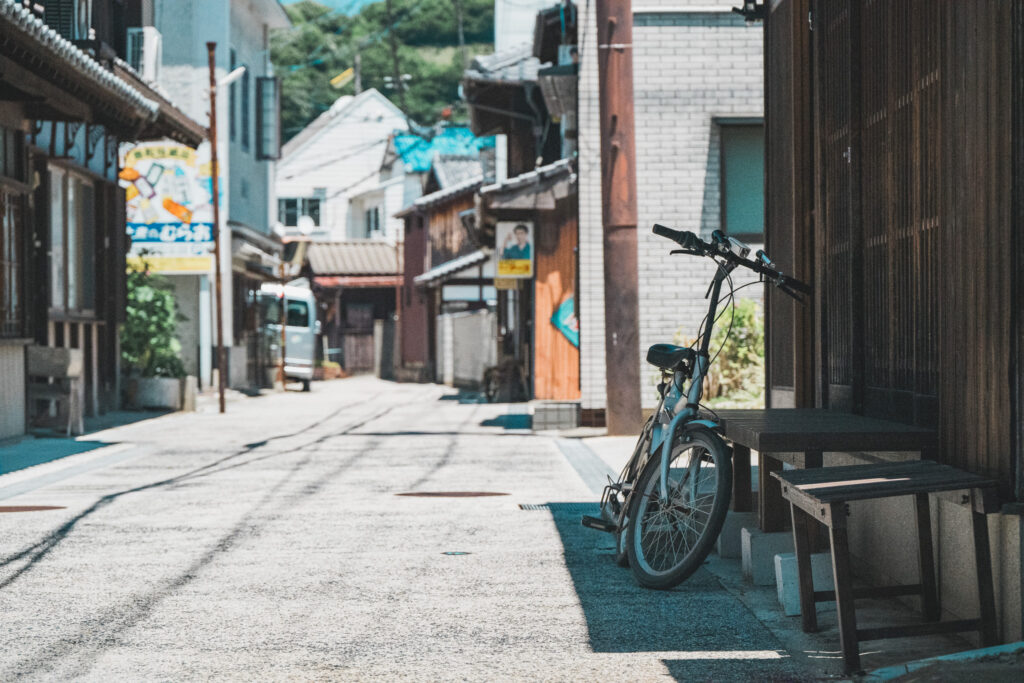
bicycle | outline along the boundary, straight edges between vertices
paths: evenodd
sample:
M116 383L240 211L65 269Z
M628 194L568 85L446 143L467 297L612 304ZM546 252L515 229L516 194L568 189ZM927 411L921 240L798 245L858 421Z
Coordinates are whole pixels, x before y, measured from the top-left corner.
M723 526L730 500L732 485L732 458L715 417L700 412L704 380L714 359L709 352L724 282L729 284L728 302L734 304L736 290L732 285L731 272L741 266L760 274L756 283L768 282L798 301L812 292L809 286L780 272L763 250L756 251L756 259L747 259L750 247L716 229L707 243L691 232L679 231L656 224L652 232L677 243L681 248L670 253L711 258L718 267L705 297L709 300L708 311L691 348L659 343L648 348L646 360L662 372L657 410L645 424L633 452L617 481L609 481L601 497L601 517L583 516L582 525L614 534L617 564L630 567L635 578L644 587L669 590L688 578L703 564Z

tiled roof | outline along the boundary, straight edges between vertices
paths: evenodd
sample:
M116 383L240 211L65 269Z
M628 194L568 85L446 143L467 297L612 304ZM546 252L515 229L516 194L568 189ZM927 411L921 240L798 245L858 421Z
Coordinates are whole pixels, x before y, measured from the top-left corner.
M435 158L433 166L433 171L441 188L445 189L484 175L482 165L478 157L472 156L438 154Z
M452 155L477 157L480 149L493 147L495 143L494 136L476 137L469 128L452 126L444 128L430 139L410 133L395 134L393 142L396 153L400 156L409 172L425 172L430 170L437 155Z
M5 38L18 34L30 40L45 51L50 53L50 57L65 63L77 73L78 77L99 88L114 100L119 100L122 106L129 105L138 117L150 121L157 118L160 104L145 97L136 89L104 67L97 61L62 36L16 0L0 0L0 34Z
M486 55L480 55L474 58L465 73L465 78L471 80L496 82L517 83L536 81L540 62L532 53L532 45L528 43L523 44L497 53Z
M538 167L533 170L497 183L485 186L480 189L480 194L485 195L513 191L532 186L543 180L563 175L567 175L574 180L572 173L572 163L570 159L560 159L550 164Z
M394 275L402 272L401 254L394 244L374 239L363 239L338 242L315 242L310 244L307 257L314 275Z
M481 249L441 264L414 278L414 283L419 286L429 286L439 281L443 281L454 276L463 270L484 263L490 256L489 250Z

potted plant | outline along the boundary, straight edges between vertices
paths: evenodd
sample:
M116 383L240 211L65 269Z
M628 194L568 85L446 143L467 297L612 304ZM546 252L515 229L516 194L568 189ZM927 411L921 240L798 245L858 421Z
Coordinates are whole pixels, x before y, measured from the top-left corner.
M127 277L127 301L125 321L121 327L121 352L123 364L128 373L127 390L127 403L138 408L168 408L179 410L182 406L182 381L185 371L181 358L181 345L176 335L177 321L181 319L172 288L166 279L151 271L144 252L140 260L129 267Z

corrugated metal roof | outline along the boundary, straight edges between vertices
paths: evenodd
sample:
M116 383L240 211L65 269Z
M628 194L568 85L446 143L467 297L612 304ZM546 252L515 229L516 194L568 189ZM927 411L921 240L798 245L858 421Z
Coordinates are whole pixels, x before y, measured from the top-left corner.
M145 97L125 81L106 69L97 61L63 37L20 3L15 0L0 0L0 23L6 25L0 30L0 34L6 34L9 30L19 33L30 39L54 57L74 68L78 75L99 86L114 99L118 99L136 109L136 115L148 121L155 120L159 112L159 104Z
M475 56L465 74L465 78L472 80L497 82L518 83L533 81L537 81L537 73L541 63L532 53L533 49L531 43L525 43L497 53Z
M480 189L480 195L486 195L512 191L528 187L546 179L564 174L572 174L572 163L570 159L560 159L550 164L538 167L531 171L497 183L485 186Z
M307 257L313 273L317 275L394 275L403 272L400 251L394 244L374 239L364 239L338 242L315 242L310 244Z
M433 171L441 188L445 189L482 176L483 168L480 159L474 156L438 154L434 160Z
M454 126L444 128L430 139L410 133L395 134L393 142L396 153L401 157L409 172L426 172L430 170L437 155L445 155L477 157L480 149L493 147L495 143L494 136L476 137L469 128Z
M490 256L489 250L481 249L443 263L414 278L414 283L419 286L426 286L449 279L463 270L486 262Z

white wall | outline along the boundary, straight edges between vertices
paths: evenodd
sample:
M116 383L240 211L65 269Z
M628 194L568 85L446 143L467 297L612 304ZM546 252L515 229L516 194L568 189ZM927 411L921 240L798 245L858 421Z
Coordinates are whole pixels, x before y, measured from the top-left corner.
M495 46L494 51L498 53L524 43L532 43L536 16L539 11L557 4L556 0L495 0Z
M364 227L361 217L351 225L348 219L350 198L376 186L388 138L393 132L407 129L406 118L393 108L365 90L349 107L339 107L335 114L341 115L336 123L330 124L277 164L276 191L278 197L314 197L314 188L326 188L326 201L321 207L321 228L330 232L330 238L335 240L364 236Z
M704 294L714 270L709 262L669 255L672 244L650 233L653 222L706 235L719 226L719 147L714 117L759 117L763 115L762 26L746 26L742 18L730 12L735 0L653 0L634 5L634 89L637 156L640 325L640 355L653 343L670 342L679 328L692 337L706 312ZM579 101L580 191L581 370L582 408L605 408L604 280L600 175L600 149L594 5L589 6L590 15L581 19L582 52ZM652 370L640 358L643 407L654 407L656 395L648 386L653 378ZM749 296L760 296L759 286L743 290ZM733 279L738 288L748 278L740 276Z

